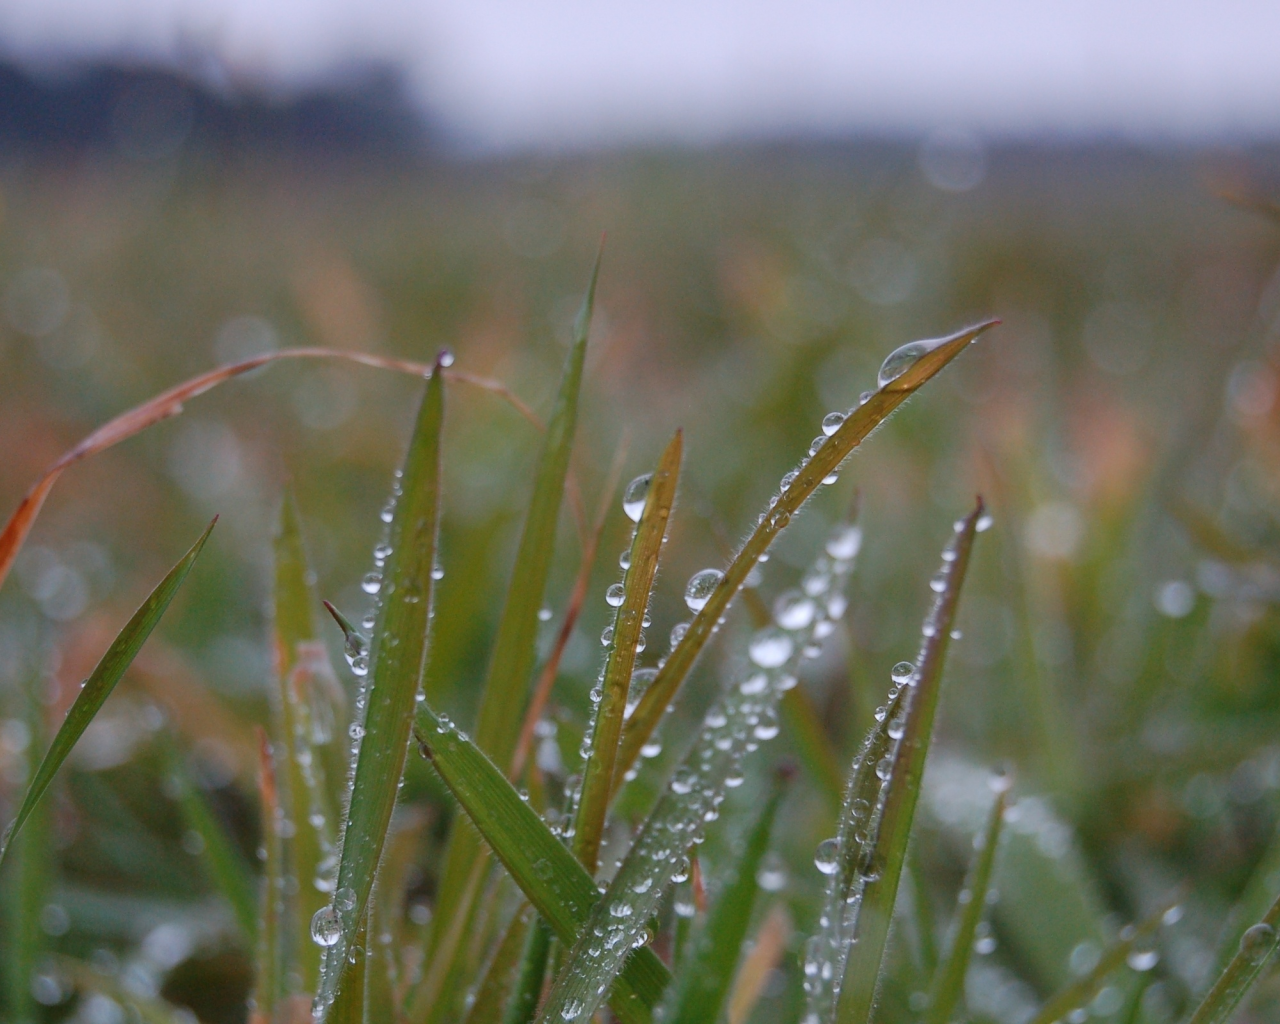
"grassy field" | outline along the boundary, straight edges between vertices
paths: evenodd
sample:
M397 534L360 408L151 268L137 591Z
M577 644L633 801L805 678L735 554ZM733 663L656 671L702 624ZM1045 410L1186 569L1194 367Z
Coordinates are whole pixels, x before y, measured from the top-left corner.
M380 167L354 161L125 164L87 157L14 159L0 173L0 503L9 511L53 460L103 421L214 365L293 345L353 349L430 365L447 348L457 370L499 381L548 422L601 235L606 233L570 472L534 644L538 669L554 649L600 501L609 509L579 620L565 647L525 786L556 815L589 719L613 609L604 599L633 529L607 479L617 459L623 483L652 469L678 426L684 458L637 666L655 666L686 610L685 581L704 567L724 567L833 411L856 408L890 350L994 317L1002 319L870 437L786 529L684 685L658 755L621 794L601 839L605 879L654 804L720 686L740 676L757 614L800 580L855 502L864 543L848 579L848 611L799 675L820 734L805 736L785 714L781 736L746 760L697 856L711 910L685 880L655 911L650 947L670 966L697 962L723 892L755 944L731 997L730 1020L798 1022L805 1015L805 938L820 931L827 879L813 859L840 820L839 786L890 687L891 666L916 657L940 552L980 493L994 523L975 539L882 976L878 1021L923 1020L993 795L986 776L1000 764L1013 775L1008 815L956 1018L1022 1024L1074 980L1094 986L1061 1019L1156 1023L1184 1019L1280 890L1280 583L1279 224L1214 194L1245 171L1275 172L1275 153L1053 148L997 149L978 188L951 194L929 184L908 147L851 144ZM23 839L44 853L5 863L7 1020L172 1020L177 1006L208 1022L243 1021L260 957L232 898L264 873L257 726L277 729L278 529L285 488L294 494L314 591L358 623L374 604L363 585L424 389L413 375L328 361L285 360L228 382L137 437L68 469L0 590L0 780L9 822L46 741L122 624L216 514L220 522L170 610L77 745ZM454 380L446 390L426 703L473 735L545 435L503 397ZM394 864L405 897L386 900L398 996L414 1022L469 1019L464 993L481 976L521 899L500 867L480 878L482 913L430 1012L413 1005L423 945L440 946L438 910L458 895L441 882L458 805L439 772L411 748L383 870ZM752 888L733 885L780 764L795 762ZM1094 985L1091 973L1123 928L1180 907ZM307 599L348 704L358 693L338 629ZM1234 1019L1261 1022L1280 1014L1280 983L1266 971ZM339 788L346 761L340 709L331 775ZM312 993L315 978L281 978L285 990ZM537 675L523 673L514 723ZM820 767L834 753L838 787Z

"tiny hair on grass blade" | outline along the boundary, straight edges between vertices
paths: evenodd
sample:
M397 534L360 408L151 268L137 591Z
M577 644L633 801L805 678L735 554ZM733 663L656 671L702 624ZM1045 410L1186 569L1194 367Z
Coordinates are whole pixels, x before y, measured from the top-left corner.
M9 846L52 781L54 776L133 660L172 601L206 542L217 520L216 515L195 543L152 592L117 636L78 694L33 777L17 813L0 842L0 863L2 863Z
M852 411L818 449L798 466L729 565L704 606L697 613L625 725L615 776L615 786L632 766L724 614L760 558L813 493L836 471L852 451L887 417L985 331L1001 322L990 320L943 339L901 347L888 357L886 366L909 347L923 346L913 360Z

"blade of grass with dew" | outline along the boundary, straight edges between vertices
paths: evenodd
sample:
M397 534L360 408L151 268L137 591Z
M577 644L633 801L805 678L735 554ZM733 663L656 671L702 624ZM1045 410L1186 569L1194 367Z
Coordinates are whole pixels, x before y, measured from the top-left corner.
M534 486L481 695L475 735L480 747L501 766L510 763L515 749L536 654L538 620L549 575L576 427L579 397L600 262L598 255L575 326L574 337L534 474ZM428 952L436 971L442 963L451 970L458 949L444 941L458 915L469 918L473 907L462 901L466 880L485 851L473 831L464 826L451 829L441 872ZM436 998L433 1005L416 996L407 1011L410 1021L440 1020L449 1000Z
M1000 322L991 320L946 338L901 346L887 357L881 369L881 387L848 415L820 447L784 479L788 481L730 564L704 605L698 612L626 724L617 766L618 779L637 761L641 749L658 724L713 631L760 558L812 494L837 471L848 455L887 417L985 331Z
M468 737L424 703L420 704L414 728L423 752L468 815L471 822L542 917L565 944L572 944L586 925L601 894L591 876L501 772ZM648 1021L671 976L650 949L635 949L614 991L610 1004L620 1019L630 1022Z
M36 1024L40 1012L32 991L32 978L48 944L40 921L53 881L54 858L51 807L42 802L33 812L25 832L16 840L8 880L8 925L4 971L7 993L6 1006L15 1024ZM45 729L42 703L36 695L42 680L35 676L23 689L25 722L27 729L27 772L30 777L37 771L44 744Z
M1177 905L1176 901L1166 905L1157 912L1136 926L1129 926L1122 930L1120 938L1103 951L1097 962L1086 974L1069 984L1048 1000L1027 1024L1055 1024L1074 1010L1088 1003L1111 974L1128 963L1146 969L1154 965L1156 959L1138 960L1134 958L1144 942L1169 920L1171 913ZM1227 1018L1210 1016L1203 1019L1193 1017L1194 1024L1204 1024L1208 1021L1222 1021Z
M2 863L9 847L85 729L101 707L164 613L196 560L216 522L216 516L196 542L148 597L118 635L81 689L32 778L17 814L0 841L0 863Z
M334 829L338 805L331 794L324 756L316 740L326 738L332 742L333 715L330 707L324 723L313 720L320 709L314 689L327 666L327 652L317 639L308 567L296 505L291 490L285 489L274 546L274 649L275 689L273 705L281 771L282 822L289 836L284 842L288 873L296 880L296 889L288 899L293 947L289 961L303 992L313 993L318 989L320 960L310 934L310 921L328 902L336 860ZM333 783L345 787L345 772Z
M259 786L262 844L264 853L263 874L259 890L259 925L256 964L257 968L250 1015L250 1024L265 1024L276 1019L278 1006L285 996L284 946L285 886L282 839L279 833L279 804L271 746L266 732L259 729Z
M938 596L922 628L923 642L908 688L903 730L890 764L875 845L870 854L870 876L862 896L854 938L856 943L850 953L837 999L835 1020L842 1024L867 1024L871 1019L901 875L904 863L941 690L944 665L960 594L979 521L986 523L984 508L980 499L971 513L957 524L957 530L944 552L944 562L933 586Z
M1222 972L1189 1019L1187 1024L1226 1024L1251 988L1277 947L1277 930L1280 926L1280 898L1277 898L1260 921L1244 931L1240 937L1236 954Z
M348 961L348 946L366 915L366 907L388 832L407 755L410 729L426 658L434 588L433 571L436 556L439 506L443 385L438 368L428 380L399 480L400 492L387 536L391 549L387 558L376 621L368 689L361 695L365 708L356 707L354 770L332 905L321 910L312 924L312 935L325 946L316 1000L319 1022L339 992Z
M785 791L786 776L779 772L755 822L748 832L741 854L729 873L700 933L696 936L689 954L683 961L674 981L663 1020L678 1024L701 1024L719 1019L722 1007L729 992L750 923L758 886L756 876L768 847L778 806Z
M770 973L780 965L792 932L792 924L784 903L778 902L773 905L756 935L755 943L746 955L734 981L729 997L726 1015L727 1024L746 1024L765 989Z
M741 781L742 759L781 731L776 709L782 694L795 685L799 661L828 634L835 598L841 597L853 568L852 558L830 560L823 554L812 580L811 595L797 590L798 602L785 618L792 628L769 627L754 634L747 648L751 664L744 678L726 689L706 713L696 741L675 772L566 959L537 1019L544 1024L589 1020L626 961L627 952L644 944L648 923L673 880L688 872L686 851L702 842L708 824L716 819L727 789ZM838 538L849 527L841 524L832 535Z
M611 793L614 787L614 771L630 683L642 634L642 628L676 493L682 452L682 434L678 429L651 475L647 493L631 545L623 583L610 587L610 593L623 590L612 628L612 642L602 675L600 700L594 715L574 831L574 851L589 873L595 873Z
M474 999L465 1019L465 1024L496 1024L500 1021L518 983L517 973L520 966L528 935L535 916L531 907L527 903L519 906L504 930L502 938L494 950L475 990Z
M168 777L174 788L186 827L200 837L202 850L201 862L214 887L230 905L237 923L250 948L254 948L258 925L258 898L256 881L250 868L196 784L172 741L166 741L164 753Z
M367 949L368 913L372 903L366 902L366 911L347 946L347 952L344 958L347 964L342 982L335 998L325 1011L325 1019L331 1024L366 1024L365 1010L368 961Z
M902 734L903 714L907 699L906 677L895 672L895 685L885 706L876 712L877 724L870 730L850 770L835 837L820 844L814 862L828 877L819 932L810 938L806 946L803 968L809 1018L825 1022L832 1018L848 958L863 894L873 870L875 844L885 785L881 766L891 759Z
M553 939L551 929L543 919L538 918L529 934L521 961L519 974L501 1024L530 1024L534 1019L543 990L549 961L552 953Z
M935 976L925 1019L926 1024L948 1024L964 993L964 983L978 927L986 910L986 900L993 872L1006 808L1009 779L1004 776L996 776L997 789L990 814L983 833L983 844L976 854L961 890L963 898L959 900L948 950Z

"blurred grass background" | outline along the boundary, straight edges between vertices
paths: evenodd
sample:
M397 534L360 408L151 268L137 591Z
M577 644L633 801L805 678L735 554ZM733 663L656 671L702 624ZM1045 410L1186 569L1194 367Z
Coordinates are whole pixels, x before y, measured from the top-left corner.
M685 428L686 467L649 635L660 639L684 616L682 581L736 544L832 410L852 406L892 347L994 315L1005 320L875 436L780 541L763 577L766 596L791 586L857 488L866 538L845 630L806 682L846 760L887 689L889 666L912 655L939 548L979 490L996 517L979 545L941 709L933 801L919 845L930 892L949 908L967 856L955 841L944 788L968 770L1005 760L1076 829L1091 900L1120 922L1144 914L1179 880L1193 883L1188 926L1161 969L1168 1013L1210 971L1218 926L1272 844L1280 782L1280 564L1277 223L1214 197L1223 174L1275 172L1276 153L1103 147L996 147L980 185L958 193L931 184L912 145L834 143L468 162L191 153L144 164L90 153L18 156L0 168L0 503L9 510L49 462L103 420L216 363L295 344L351 348L425 361L447 346L462 369L500 379L545 416L599 234L608 231L575 465L588 508L625 433L629 435L628 477L649 468L675 425ZM41 918L52 949L120 965L209 1021L241 1020L251 961L232 939L176 805L163 797L162 753L149 740L168 717L191 742L204 784L250 856L256 847L253 721L266 721L271 528L286 480L296 489L320 593L355 615L418 393L413 379L346 365L283 362L194 400L184 414L67 473L0 597L0 778L10 809L27 767L23 690L37 680L57 716L125 617L215 511L223 517L202 562L126 681L85 737L54 803L56 897ZM428 684L434 705L469 723L529 489L537 432L499 398L455 385L448 396L441 582ZM630 525L614 515L557 689L565 756L576 748L607 610L602 595ZM787 898L806 927L820 889L811 850L832 826L821 796L807 783L789 801L778 834L792 872ZM404 793L435 812L417 888L427 904L449 802L416 758ZM549 646L577 567L580 542L566 514L550 590ZM1007 966L1045 993L1056 979L1014 944ZM706 658L688 701L705 705L717 668ZM780 980L761 1003L762 1021L796 993ZM735 626L718 643L726 657L740 654Z

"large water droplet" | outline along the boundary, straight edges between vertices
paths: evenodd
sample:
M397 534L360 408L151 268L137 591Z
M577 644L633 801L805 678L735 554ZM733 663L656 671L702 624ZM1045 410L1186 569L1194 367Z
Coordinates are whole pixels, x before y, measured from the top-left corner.
M1272 926L1260 922L1247 929L1241 937L1239 947L1241 953L1255 961L1268 954L1276 941L1277 935L1276 931Z
M794 647L792 640L781 630L770 627L756 633L748 647L749 658L761 668L775 668L785 663L792 654Z
M862 541L862 529L855 525L844 525L836 528L826 542L826 550L828 555L840 561L847 561L855 557L859 552Z
M370 572L364 576L361 582L361 589L366 593L372 595L376 594L380 591L383 579L381 574L376 572Z
M694 574L689 580L685 594L685 601L690 610L696 613L704 608L723 576L723 573L715 569L704 569Z
M311 935L314 942L321 947L330 947L336 945L341 936L341 919L337 910L332 906L326 906L317 911L311 920Z
M833 435L843 423L846 417L843 412L835 411L826 415L822 421L821 425L823 434L827 436Z
M652 480L652 474L648 473L637 477L629 483L624 493L623 502L623 509L628 518L635 522L639 521L643 512L646 499Z
M911 662L903 661L894 665L891 671L891 678L894 683L898 685L911 685L914 680L916 670L916 666Z
M835 873L838 867L838 842L834 837L821 841L816 850L814 862L818 870L825 875L831 875Z
M605 600L608 605L615 608L621 606L625 597L625 587L620 583L614 583L606 591L605 596Z
M774 609L775 620L782 628L793 631L806 628L812 623L816 612L816 607L813 600L798 589L785 591L775 602Z
M890 353L883 362L878 374L877 382L879 387L884 388L907 372L920 358L939 347L949 339L939 338L914 341L901 346Z

